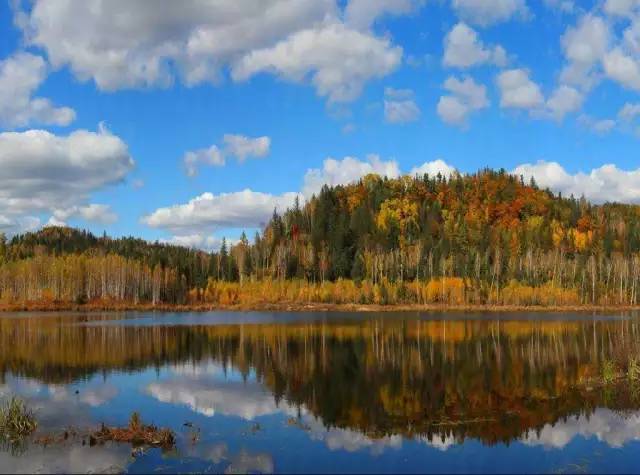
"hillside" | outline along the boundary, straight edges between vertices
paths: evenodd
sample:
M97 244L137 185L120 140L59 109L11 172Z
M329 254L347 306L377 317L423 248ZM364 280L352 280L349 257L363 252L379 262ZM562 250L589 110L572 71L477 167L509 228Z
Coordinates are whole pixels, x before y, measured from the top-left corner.
M640 273L640 206L616 204L593 205L582 199L562 197L501 171L485 170L474 175L408 177L388 179L370 175L349 186L324 187L318 196L279 215L275 212L265 229L250 242L244 237L230 249L224 244L219 252L209 253L131 238L111 239L68 228L51 227L0 242L0 298L5 302L51 300L84 302L99 299L160 303L254 304L285 301L337 303L495 305L636 305Z

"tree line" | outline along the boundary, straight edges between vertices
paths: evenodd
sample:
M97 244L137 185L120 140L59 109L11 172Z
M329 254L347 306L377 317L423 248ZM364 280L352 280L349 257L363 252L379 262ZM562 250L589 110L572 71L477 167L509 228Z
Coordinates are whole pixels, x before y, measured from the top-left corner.
M219 251L207 252L133 238L115 239L69 228L51 227L0 241L0 298L31 300L49 291L53 298L83 300L108 297L122 300L179 303L203 302L233 304L283 301L358 303L435 303L515 305L637 305L640 285L640 206L611 203L595 205L582 198L561 196L503 171L484 170L472 175L403 176L394 180L371 174L350 185L326 186L304 204L298 202L280 214L275 210L268 224L249 241L245 234L232 246L224 240ZM65 285L76 290L60 291Z

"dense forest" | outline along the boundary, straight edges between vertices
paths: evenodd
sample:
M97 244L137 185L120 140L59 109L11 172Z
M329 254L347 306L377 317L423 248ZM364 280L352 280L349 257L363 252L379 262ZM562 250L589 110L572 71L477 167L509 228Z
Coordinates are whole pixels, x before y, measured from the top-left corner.
M401 177L393 180L370 174L354 184L323 188L318 195L279 214L275 211L266 227L250 241L245 235L231 246L224 241L219 251L212 253L131 238L113 239L69 228L53 227L7 239L0 236L0 298L2 302L55 301L77 302L106 301L225 305L293 302L306 303L508 305L637 305L640 282L640 206L609 203L594 206L583 198L563 197L502 171L485 170L472 175Z

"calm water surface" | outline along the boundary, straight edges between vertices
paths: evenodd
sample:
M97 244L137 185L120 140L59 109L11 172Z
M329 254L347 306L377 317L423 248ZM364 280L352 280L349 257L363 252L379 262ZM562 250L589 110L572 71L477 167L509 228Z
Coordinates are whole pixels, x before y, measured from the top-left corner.
M178 440L174 451L152 449L132 457L131 446L112 444L90 447L75 439L45 447L31 443L21 447L0 446L0 472L189 472L198 471L240 473L315 472L640 472L640 388L628 382L613 388L591 387L583 381L601 374L603 362L640 353L640 318L636 315L507 314L497 315L449 314L386 314L236 313L223 312L203 314L140 313L112 314L7 314L0 316L0 398L20 394L37 412L40 433L61 433L67 426L88 430L101 424L126 425L131 412L138 411L144 421L175 430Z

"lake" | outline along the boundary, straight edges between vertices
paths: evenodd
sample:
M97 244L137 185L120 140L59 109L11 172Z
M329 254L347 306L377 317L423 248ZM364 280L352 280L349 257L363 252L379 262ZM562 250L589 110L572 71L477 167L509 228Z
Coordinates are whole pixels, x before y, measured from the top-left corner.
M125 426L135 410L145 422L173 429L177 438L175 449L154 448L133 453L130 445L111 443L90 445L81 435L45 445L34 442L0 445L0 472L206 472L249 473L308 472L640 472L640 384L624 378L608 385L596 384L609 361L625 361L640 353L640 319L638 315L544 314L288 313L284 312L134 313L93 313L5 314L0 317L0 398L19 394L36 412L39 434L83 433L102 424Z

